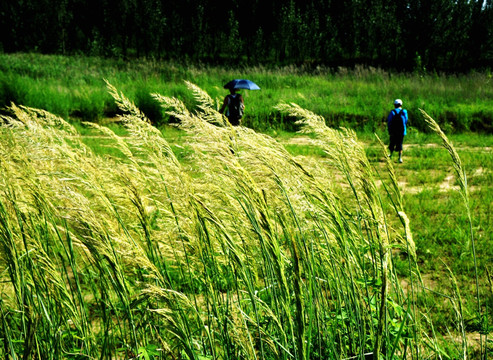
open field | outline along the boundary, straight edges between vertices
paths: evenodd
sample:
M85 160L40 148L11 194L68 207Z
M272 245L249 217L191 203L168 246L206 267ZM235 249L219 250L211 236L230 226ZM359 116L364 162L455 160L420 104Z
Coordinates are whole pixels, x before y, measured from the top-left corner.
M73 124L42 110L13 106L0 136L0 294L1 356L14 358L231 359L331 359L378 358L377 353L388 359L464 359L492 353L489 338L493 302L491 276L492 199L493 137L489 135L463 134L446 137L437 128L426 134L413 129L406 139L403 165L387 160L385 146L373 135L329 128L318 115L294 105L279 104L275 111L299 120L303 135L276 131L269 136L245 127L230 127L217 112L215 100L194 84L187 84L201 112L190 112L180 98L152 95L165 111L179 120L179 127L155 128L127 97L108 84L108 92L120 109L119 125ZM386 141L384 129L376 127L377 136Z
M422 109L432 116L447 133L470 131L493 133L493 95L492 76L490 72L453 75L417 73L405 74L393 74L379 69L358 67L354 69L318 67L314 68L289 66L276 68L257 67L241 68L227 68L145 60L129 62L91 57L75 56L71 57L33 54L0 54L0 109L13 103L44 109L63 118L97 122L114 115L120 111L106 90L105 79L122 91L158 126L170 120L150 94L155 93L178 98L190 109L196 108L197 102L187 89L185 81L190 81L206 91L213 98L216 109L227 92L222 85L234 78L250 78L260 85L262 91L243 91L247 107L243 124L258 131L295 130L293 118L276 110L274 106L280 103L295 103L324 117L328 125L334 127L344 126L371 133L378 129L390 110L394 99L401 98L410 114L411 125L420 131L430 132L418 109Z

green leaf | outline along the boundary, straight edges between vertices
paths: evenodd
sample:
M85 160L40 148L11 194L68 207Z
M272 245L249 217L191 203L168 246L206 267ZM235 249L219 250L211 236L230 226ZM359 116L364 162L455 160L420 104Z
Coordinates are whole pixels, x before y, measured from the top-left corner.
M139 357L143 357L146 360L151 360L154 356L158 356L159 355L159 351L158 346L151 344L146 345L148 346L143 347L139 347L138 351Z

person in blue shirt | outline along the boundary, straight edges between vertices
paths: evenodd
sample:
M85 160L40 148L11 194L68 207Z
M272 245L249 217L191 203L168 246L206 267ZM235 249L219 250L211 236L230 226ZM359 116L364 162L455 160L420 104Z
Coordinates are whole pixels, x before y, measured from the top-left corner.
M396 151L399 153L399 163L403 163L402 156L402 146L404 137L407 133L407 129L408 115L407 110L402 108L402 100L397 98L394 102L394 109L390 111L390 112L387 118L387 124L389 136L390 137L389 144L389 148L390 152L389 157L392 157L393 152Z

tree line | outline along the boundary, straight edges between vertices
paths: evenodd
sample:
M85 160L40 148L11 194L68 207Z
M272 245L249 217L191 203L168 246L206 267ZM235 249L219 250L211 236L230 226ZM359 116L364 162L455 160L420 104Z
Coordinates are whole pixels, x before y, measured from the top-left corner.
M474 69L491 69L493 62L493 0L393 0L251 0L247 1L191 0L7 0L0 3L0 52L34 51L42 53L79 54L114 57L150 57L160 59L186 60L222 64L297 64L338 66L367 65L396 70L467 71Z

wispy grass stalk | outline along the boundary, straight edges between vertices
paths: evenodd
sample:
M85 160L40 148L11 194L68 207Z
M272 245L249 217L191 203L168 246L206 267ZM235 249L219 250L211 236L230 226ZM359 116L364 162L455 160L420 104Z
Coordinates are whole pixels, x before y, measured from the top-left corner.
M451 157L454 170L457 176L457 180L459 184L459 192L464 202L464 206L466 210L469 226L470 243L466 244L466 249L471 248L474 265L477 309L477 319L479 326L483 327L483 317L481 307L481 300L479 286L478 266L476 252L475 237L474 239L473 225L469 194L466 173L459 156L452 144L435 120L424 111L420 109L420 111L429 127L441 138L443 147L445 148ZM484 336L481 328L480 342L481 356L485 350L483 348L482 340Z
M359 218L361 235L366 234L370 242L366 246L373 247L372 241L378 248L380 263L381 289L379 306L375 308L379 312L377 316L377 326L375 330L375 339L373 349L374 356L379 356L381 347L382 335L388 343L388 334L386 328L388 288L388 272L391 265L388 236L385 231L385 224L380 197L376 189L370 167L363 150L356 141L354 134L344 128L339 132L326 127L323 118L301 108L294 104L289 105L280 105L276 108L302 119L298 122L304 126L302 131L308 131L316 133L319 137L318 145L322 146L337 169L341 171L348 183L360 213ZM355 279L351 278L348 283L354 283ZM343 246L347 248L345 241Z
M386 167L390 180L390 189L385 182L382 182L384 188L388 195L388 197L404 229L405 245L408 256L408 266L410 277L410 296L408 302L407 309L412 308L412 318L417 319L416 298L416 293L415 278L414 274L417 274L418 280L421 281L421 277L419 272L419 268L416 264L417 259L415 242L414 242L410 226L410 221L404 209L402 194L398 183L393 164L388 156L387 148L377 135L376 136L381 149L381 156L385 159ZM417 321L413 327L414 337L417 338L418 328L419 325ZM408 318L406 314L402 324L406 323ZM416 344L415 354L419 353L417 342ZM386 224L387 236L390 237L388 226ZM394 346L392 353L397 349Z

